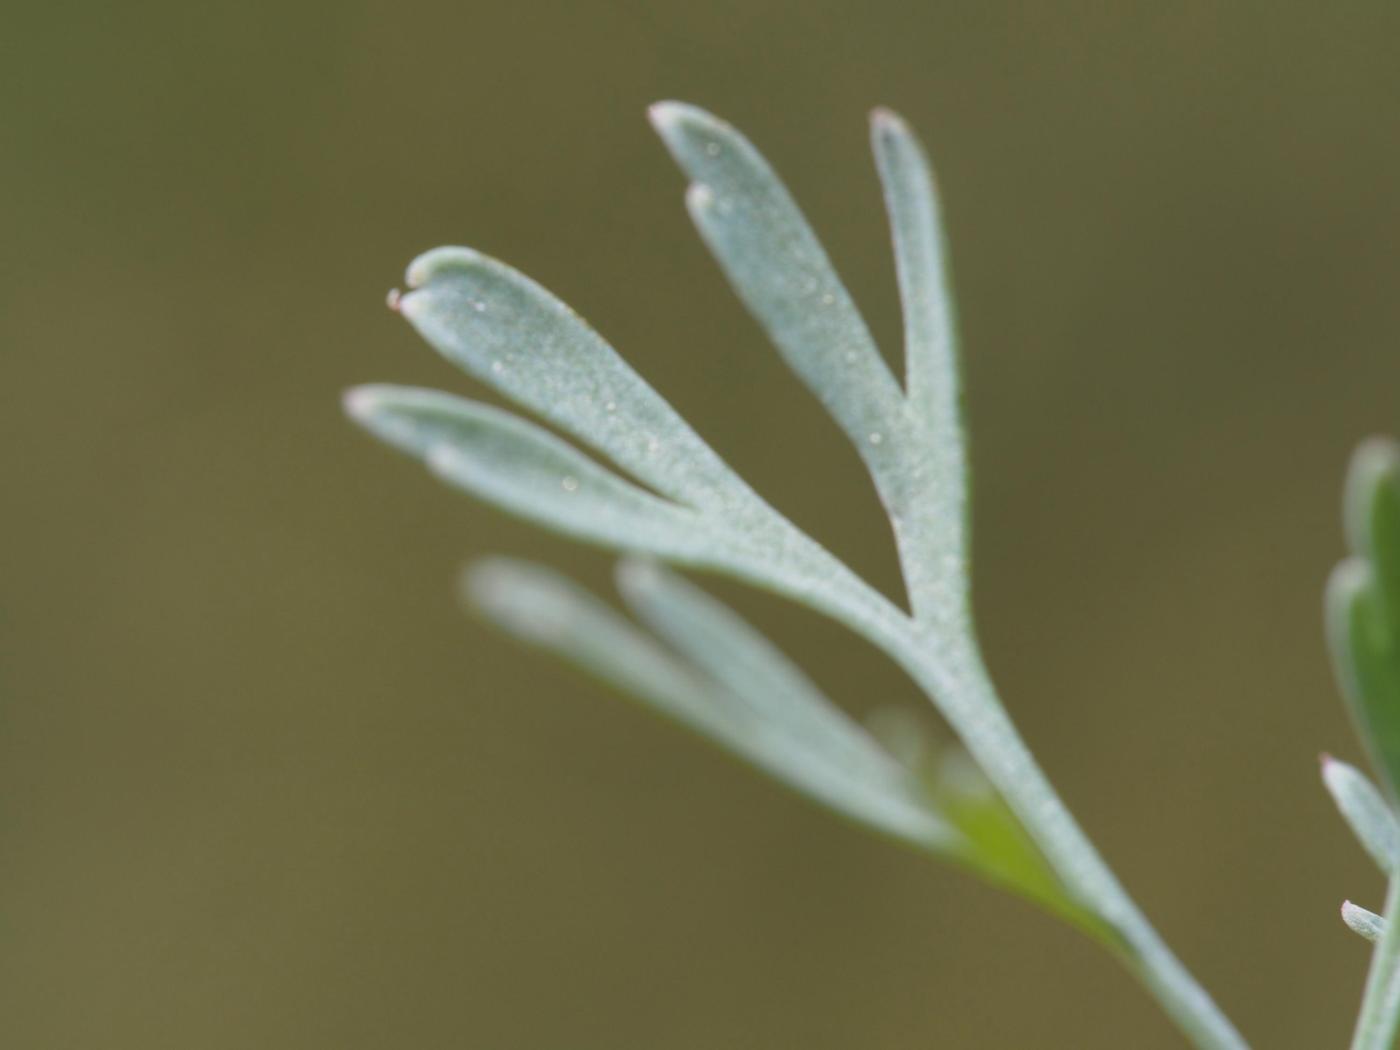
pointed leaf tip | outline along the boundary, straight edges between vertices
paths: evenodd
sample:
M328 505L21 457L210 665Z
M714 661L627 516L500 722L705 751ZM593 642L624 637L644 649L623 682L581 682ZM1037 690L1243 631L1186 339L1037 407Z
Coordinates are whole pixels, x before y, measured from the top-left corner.
M1323 761L1322 774L1324 783L1341 813L1363 847L1372 857L1384 873L1393 874L1400 869L1400 827L1393 810L1369 779L1359 770L1345 762L1328 757Z
M877 106L870 111L869 118L872 128L878 133L886 133L897 132L908 133L908 126L906 121L895 111L887 107Z
M361 422L369 416L373 410L374 399L373 394L374 386L364 385L346 389L342 395L342 407L347 416L357 422Z
M468 269L485 261L486 257L473 249L456 246L441 246L424 252L411 261L405 272L405 283L410 291L421 289L436 276L453 269Z
M1349 900L1343 902L1340 911L1343 922L1354 932L1371 942L1379 941L1385 930L1386 920L1377 914L1354 904Z
M566 578L540 565L504 556L489 556L477 560L464 567L459 576L459 594L467 606L502 630L525 642L546 646L562 643L577 626L580 617L587 620L599 606L593 598Z
M367 384L352 388L343 395L344 410L351 419L380 440L410 455L426 458L432 446L443 438L449 418L463 401L439 391L383 384Z
M708 130L731 130L726 122L698 106L689 103L673 100L662 100L648 106L648 118L654 129L670 144L672 140L689 133Z

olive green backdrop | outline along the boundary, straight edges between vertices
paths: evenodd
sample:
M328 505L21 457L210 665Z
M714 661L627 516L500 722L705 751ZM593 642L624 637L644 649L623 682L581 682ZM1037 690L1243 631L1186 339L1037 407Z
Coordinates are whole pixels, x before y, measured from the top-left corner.
M675 96L708 106L747 129L792 184L887 346L895 345L897 304L863 118L877 102L899 108L923 134L940 168L956 265L976 467L976 588L989 658L1019 724L1082 821L1169 938L1260 1048L1343 1046L1368 954L1335 917L1344 895L1378 907L1381 881L1332 813L1315 774L1320 749L1357 758L1319 638L1319 588L1341 545L1335 505L1347 452L1367 432L1400 429L1400 10L1390 3L1034 3L735 0L723 3L98 3L8 4L0 44L0 451L5 497L0 579L0 1042L17 1050L939 1048L1167 1048L1182 1045L1148 999L1098 950L1028 907L844 826L460 614L450 581L464 558L495 550L542 558L605 582L607 559L525 529L437 485L342 421L339 390L371 379L470 387L382 305L410 257L441 242L472 244L520 266L579 308L781 507L888 590L897 585L887 534L855 458L766 346L688 227L679 178L643 119L647 102ZM854 710L916 696L868 649L812 616L720 584Z

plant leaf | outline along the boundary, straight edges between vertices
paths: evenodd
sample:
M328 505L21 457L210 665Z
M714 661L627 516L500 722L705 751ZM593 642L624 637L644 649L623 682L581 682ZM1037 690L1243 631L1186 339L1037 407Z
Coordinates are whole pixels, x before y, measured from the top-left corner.
M696 107L667 101L651 108L653 124L692 183L685 198L694 222L734 288L792 368L838 422L863 458L890 517L915 615L967 634L966 489L963 445L949 318L934 318L930 303L947 300L938 272L936 210L926 169L920 178L917 145L884 117L876 139L888 192L898 197L891 215L917 224L900 232L897 246L907 318L916 317L908 340L919 362L921 411L913 412L875 345L867 327L812 230L769 164L737 129Z
M761 501L563 304L510 268L464 249L441 249L417 261L398 305L436 348L496 388L598 450L661 497L621 479L546 432L492 408L470 406L471 425L441 441L438 416L429 425L378 411L372 396L352 395L350 410L389 440L421 455L449 479L513 511L574 535L698 566L716 567L787 595L852 627L896 661L938 706L1073 896L1080 922L1102 936L1188 1035L1204 1046L1243 1048L1241 1038L1147 922L1073 820L1014 729L981 662L965 602L966 552L925 523L938 517L935 484L954 459L884 365L859 314L809 227L762 158L734 130L696 109L667 104L653 111L662 136L695 181L687 196L692 214L729 278L794 369L855 442L890 513L914 613L912 618ZM796 789L881 830L976 868L969 841L938 807L861 778L759 713L771 710L655 642L602 607L554 586L513 587L509 570L473 587L483 605L508 628L579 662L688 722ZM611 403L627 421L615 430L606 417ZM623 525L636 510L639 529Z
M1326 756L1323 761L1322 772L1323 779L1339 810L1365 849L1387 875L1393 875L1400 871L1400 824L1391 808L1370 781L1361 771L1342 761Z
M347 397L347 412L379 438L421 459L444 480L508 511L579 539L621 549L654 553L690 563L709 563L723 545L714 539L696 512L661 499L608 471L547 431L504 410L430 390L389 386L368 386L354 389Z
M622 358L569 307L519 271L471 249L448 247L426 252L410 265L406 278L410 291L398 298L396 307L441 354L506 396L588 444L657 491L684 503L731 512L754 505L755 495L668 404Z
M352 389L345 397L346 412L375 436L423 461L443 480L519 517L577 539L626 552L647 554L686 566L716 570L808 604L869 635L897 613L840 562L774 511L752 519L678 505L651 493L606 469L551 433L507 411L433 390L385 385L367 385Z
M1337 677L1360 736L1393 799L1400 788L1400 661L1397 657L1396 639L1391 635L1371 564L1357 555L1343 561L1334 571L1328 585L1326 605L1328 635Z
M941 815L907 794L833 763L830 756L791 732L791 723L773 720L771 710L753 705L751 696L738 696L700 669L686 665L585 591L544 568L503 559L492 559L469 570L465 587L474 605L505 630L586 669L753 764L801 794L878 831L938 854L957 854L965 847Z
M472 605L498 627L522 641L548 649L620 690L645 701L654 711L726 746L742 733L742 709L710 695L700 678L591 593L560 574L534 564L503 558L486 558L471 565L463 577L464 593Z
M915 491L903 501L920 510L899 523L902 560L916 612L945 619L964 613L968 594L968 505L966 453L953 310L936 188L930 165L916 137L901 118L889 110L877 109L871 116L872 147L883 188L893 245L903 314L907 399L918 433L902 471L909 476L905 484Z
M904 426L903 394L875 345L868 328L808 223L770 166L744 136L727 123L694 106L665 101L650 107L651 120L671 153L691 181L686 200L694 222L736 292L763 327L788 364L829 411L874 470L888 458Z
M910 780L898 763L765 638L725 606L676 575L651 562L629 560L619 564L618 587L633 612L656 633L719 684L750 706L760 718L777 726L808 748L826 755L831 762L854 776L863 776L893 790L907 791Z
M1344 900L1341 910L1341 916L1345 924L1356 933L1371 942L1379 942L1385 930L1386 921L1382 916Z
M960 410L953 302L946 264L939 204L931 167L919 142L902 118L888 109L876 109L871 116L872 147L883 188L893 245L904 321L906 385L915 412L932 420L944 419L956 423Z

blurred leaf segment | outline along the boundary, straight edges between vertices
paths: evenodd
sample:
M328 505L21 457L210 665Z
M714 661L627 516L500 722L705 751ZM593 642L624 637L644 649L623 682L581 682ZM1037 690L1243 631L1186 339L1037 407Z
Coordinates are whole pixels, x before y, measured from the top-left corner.
M1400 823L1395 805L1400 797L1400 447L1394 440L1375 438L1364 443L1353 456L1345 490L1343 516L1350 554L1335 568L1326 590L1326 623L1335 671L1353 722L1382 785L1378 789L1361 771L1329 756L1323 758L1323 778L1338 807L1361 844L1389 880L1383 912L1379 915L1347 901L1342 906L1342 918L1351 929L1375 944L1352 1050L1390 1050L1400 1034L1400 923L1393 921L1400 903Z

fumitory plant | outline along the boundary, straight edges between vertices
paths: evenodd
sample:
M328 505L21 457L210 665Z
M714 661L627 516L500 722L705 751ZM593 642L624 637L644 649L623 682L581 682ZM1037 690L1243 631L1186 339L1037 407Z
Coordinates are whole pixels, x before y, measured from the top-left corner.
M775 347L860 453L889 519L908 603L898 605L870 585L757 494L580 316L526 276L469 248L439 248L416 259L391 303L439 353L573 441L507 410L432 390L377 385L354 388L345 396L348 414L378 438L420 459L444 481L523 519L623 554L615 579L631 618L550 569L503 558L479 561L465 573L464 591L472 605L506 631L578 665L833 811L1035 901L1097 941L1122 962L1197 1048L1238 1050L1247 1044L1144 916L1057 795L1007 715L980 654L970 602L968 478L951 298L934 181L924 153L903 120L883 109L871 116L872 145L889 218L903 317L903 378L893 375L811 227L762 155L732 126L695 107L668 101L651 107L651 121L689 181L685 205L711 253ZM1385 783L1384 794L1350 766L1327 759L1324 779L1364 844L1392 878L1386 915L1400 898L1400 826L1394 811L1400 780L1400 486L1395 447L1375 443L1358 455L1347 501L1353 556L1340 566L1329 593L1331 633L1340 677ZM962 743L935 755L900 718L867 729L853 720L754 628L666 565L722 573L781 595L835 619L883 651L926 693ZM1348 904L1345 921L1377 944L1354 1048L1391 1047L1400 1011L1400 925Z

